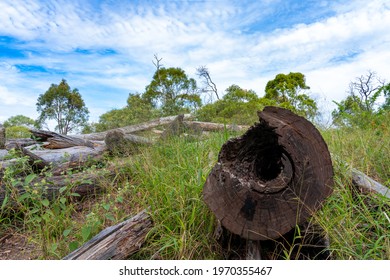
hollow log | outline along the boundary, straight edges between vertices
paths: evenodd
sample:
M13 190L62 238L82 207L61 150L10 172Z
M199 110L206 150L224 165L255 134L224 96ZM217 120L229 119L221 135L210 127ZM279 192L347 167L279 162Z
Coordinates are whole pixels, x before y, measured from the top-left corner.
M115 260L122 260L126 259L131 255L138 251L144 242L147 234L152 228L152 222L150 217L145 210L144 210L135 216L121 223L105 229L82 246L63 258L65 260L106 260L110 259Z
M36 130L30 129L30 132L36 137L42 140L43 141L48 141L48 143L43 146L48 149L60 149L72 147L77 146L84 146L92 148L94 147L93 143L87 140L82 139L75 137L64 135L59 134L54 132L41 130Z
M267 107L259 114L259 122L253 126L242 136L230 140L223 145L219 154L217 163L213 168L207 179L203 189L203 199L226 229L246 239L257 240L275 239L282 236L296 226L306 221L309 216L320 207L323 200L331 194L333 183L333 171L331 159L327 146L318 130L307 120L285 109L274 107Z
M112 131L117 130L121 131L124 134L131 134L136 132L148 130L157 127L161 125L165 125L169 124L173 121L174 121L177 116L170 116L166 117L162 117L151 121L125 127L113 129L103 132L87 134L80 135L76 135L73 137L75 137L86 140L104 140L108 132ZM192 115L188 114L184 114L184 119L190 119Z

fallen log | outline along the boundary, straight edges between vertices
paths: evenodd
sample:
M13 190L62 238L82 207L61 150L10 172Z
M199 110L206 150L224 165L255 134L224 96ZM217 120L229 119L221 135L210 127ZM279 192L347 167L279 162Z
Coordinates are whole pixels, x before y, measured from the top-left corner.
M92 148L84 146L75 146L73 147L66 148L60 149L50 150L46 149L40 150L35 150L31 151L31 152L45 161L50 163L54 166L58 166L64 163L69 163L73 165L80 165L90 160L92 160L100 156L104 151L106 147L102 146Z
M35 154L29 150L24 147L20 146L17 146L17 149L21 151L22 154L29 157L29 163L33 168L36 171L40 171L44 169L45 168L50 168L50 163L41 157Z
M164 140L168 138L169 137L180 135L185 130L185 126L183 122L184 118L184 117L183 113L182 115L178 115L166 128L162 133L160 136L161 139Z
M131 134L136 132L148 130L157 127L161 125L166 125L174 121L177 116L171 116L167 117L162 117L151 121L125 127L113 129L103 132L87 134L80 135L76 135L72 136L74 137L86 140L104 140L108 132L112 131L117 130L121 131L124 134ZM184 119L190 119L192 115L188 114L184 114Z
M37 192L42 194L42 196L51 199L53 199L60 195L62 187L70 187L70 192L77 194L82 197L99 193L102 191L101 182L105 179L114 177L116 173L114 170L102 170L95 173L77 173L70 175L52 176L50 177L38 176L31 181L28 185L30 191L36 190ZM26 192L26 187L23 180L18 183L16 183L12 186L12 190L8 189L3 183L0 186L0 204L1 206L6 196L9 196L11 190L13 197L18 197Z
M375 193L379 194L388 198L390 198L390 189L382 185L378 182L366 175L362 172L353 168L350 168L349 171L352 181L352 184L364 193Z
M8 150L4 149L0 149L0 161L1 161L9 155Z
M75 137L64 135L59 134L54 132L41 130L36 130L30 129L30 132L36 137L43 141L47 141L50 143L43 145L43 146L48 149L60 149L72 147L77 146L84 146L88 147L93 148L94 146L92 142Z
M25 147L33 145L38 143L36 140L28 138L21 138L17 139L10 139L6 141L5 148L8 150L15 149L19 147Z
M144 210L135 216L121 223L105 229L82 246L63 258L65 260L106 260L110 259L115 260L122 260L126 259L131 255L138 251L144 242L147 234L152 228L152 222L150 217L145 210Z
M190 121L183 121L183 124L187 127L194 130L199 131L223 131L224 129L234 131L243 131L247 130L250 126L242 125L227 124L215 123L208 122Z
M106 149L112 154L127 154L133 152L137 146L142 145L150 145L154 143L150 140L140 136L129 134L125 135L122 131L118 129L118 130L109 131L106 135L105 140Z
M203 199L224 227L233 233L246 239L257 240L277 239L287 233L297 225L304 223L321 205L324 199L331 194L333 183L333 171L331 159L327 146L318 130L307 120L285 109L274 107L266 107L263 111L258 113L260 122L251 127L243 136L229 140L222 147L216 164L209 175L203 189Z
M46 149L36 149L36 146L21 148L23 154L30 158L29 163L34 167L36 171L42 170L43 168L48 167L54 175L60 175L66 173L69 168L75 169L87 167L101 160L102 157L105 150L105 145L98 145L94 149L83 146L79 146L68 148L52 150ZM0 160L0 175L2 176L5 169L18 164L18 159L11 159L9 160Z

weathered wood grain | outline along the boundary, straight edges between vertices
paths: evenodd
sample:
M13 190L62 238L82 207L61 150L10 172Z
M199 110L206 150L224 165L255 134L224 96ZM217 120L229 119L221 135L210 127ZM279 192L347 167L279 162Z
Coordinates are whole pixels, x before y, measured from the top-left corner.
M115 260L121 260L126 259L131 255L138 251L144 242L147 234L152 228L152 221L146 210L144 210L135 216L123 222L105 229L82 246L63 258L65 260L106 260L110 259Z

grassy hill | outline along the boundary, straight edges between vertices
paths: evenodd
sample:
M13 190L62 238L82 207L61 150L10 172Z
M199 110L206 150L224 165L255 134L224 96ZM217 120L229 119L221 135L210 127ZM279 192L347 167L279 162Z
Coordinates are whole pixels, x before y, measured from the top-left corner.
M109 158L106 163L96 165L91 168L96 170L110 166L116 170L116 177L100 181L104 193L80 200L68 190L64 190L63 195L52 201L43 200L32 189L24 198L12 197L18 207L11 206L11 198L0 207L0 245L8 254L0 253L0 259L30 258L47 259L58 259L63 257L105 228L124 220L149 207L154 226L141 250L131 257L137 259L224 259L224 253L219 242L214 238L215 220L212 214L202 200L201 191L209 172L215 163L221 146L231 137L237 136L227 131L219 133L212 133L201 140L179 137L174 137L157 145L141 148L138 152L125 157ZM331 256L335 259L390 259L390 200L374 194L363 194L353 187L346 171L351 166L360 170L384 185L390 187L390 162L389 158L390 136L389 126L385 125L364 130L330 129L321 132L332 154L335 173L334 193L328 198L323 207L312 219L312 223L320 225L329 237ZM32 172L26 164L7 172L2 180L11 189L15 174ZM278 253L281 258L293 258L288 248L284 248Z

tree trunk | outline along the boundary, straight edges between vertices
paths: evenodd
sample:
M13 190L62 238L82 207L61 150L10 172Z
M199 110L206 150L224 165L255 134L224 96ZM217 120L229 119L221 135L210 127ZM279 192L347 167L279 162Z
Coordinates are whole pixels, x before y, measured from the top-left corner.
M87 134L73 136L81 139L90 140L104 140L108 132L112 131L117 130L121 131L124 134L131 134L135 132L143 131L151 129L161 125L165 125L170 123L175 120L176 116L171 116L167 117L162 117L152 121L146 122L139 124L128 126L120 128L112 129L104 132ZM184 114L184 119L190 119L192 115L188 114Z
M154 143L150 140L140 136L128 134L125 135L121 130L117 129L112 131L107 132L105 139L105 144L108 151L112 154L127 155L131 153L136 150L139 145L150 145Z
M90 166L100 160L105 149L105 145L100 145L94 149L83 146L79 146L68 148L52 150L46 149L36 149L38 146L22 148L22 153L30 157L29 163L38 171L42 169L47 166L47 167L51 168L53 175L59 175L63 172L66 173L68 168L78 169L77 168ZM1 177L6 167L14 166L17 162L17 159L12 159L8 160L0 160L0 173Z
M82 246L63 258L65 260L106 260L110 259L117 260L122 260L126 259L131 255L138 251L144 242L147 234L152 228L152 222L148 214L144 210L135 216L121 223L105 229Z
M84 146L76 146L67 148L51 150L46 149L40 150L31 150L30 152L41 158L45 161L50 163L54 166L58 166L66 162L74 165L78 165L83 164L88 161L92 160L100 156L104 151L105 147L103 146L95 147L95 149Z
M363 192L370 193L375 193L379 194L388 198L390 198L390 189L382 185L376 181L366 175L362 172L358 170L351 168L350 171L351 176L353 185L358 188Z
M39 138L43 141L47 141L50 143L43 145L43 146L48 149L60 149L72 147L77 146L84 146L88 147L93 148L94 146L92 142L75 137L64 135L59 134L54 132L41 130L35 130L31 129L30 132L35 136Z
M163 132L160 137L163 141L164 140L170 137L179 135L184 131L185 127L183 122L184 118L184 117L183 113L182 115L178 115L166 128Z
M21 151L22 154L29 157L29 163L33 168L35 171L39 171L44 169L45 167L48 168L50 167L50 163L46 161L46 160L35 154L29 150L24 147L20 146L16 147Z
M184 125L194 130L203 131L222 131L225 129L235 131L243 131L247 130L250 126L242 125L221 124L219 123L202 122L194 121L183 121Z
M33 145L38 143L38 142L32 139L28 138L21 138L19 139L10 139L6 141L5 148L8 150L10 150L14 148L16 149L19 147L25 147Z
M229 140L221 149L217 163L207 178L203 191L204 200L226 229L246 239L259 240L275 239L288 232L298 224L301 224L319 208L324 199L331 194L333 182L333 171L331 159L327 146L319 132L310 122L286 109L271 107L266 107L259 115L260 122L251 127L243 136Z

